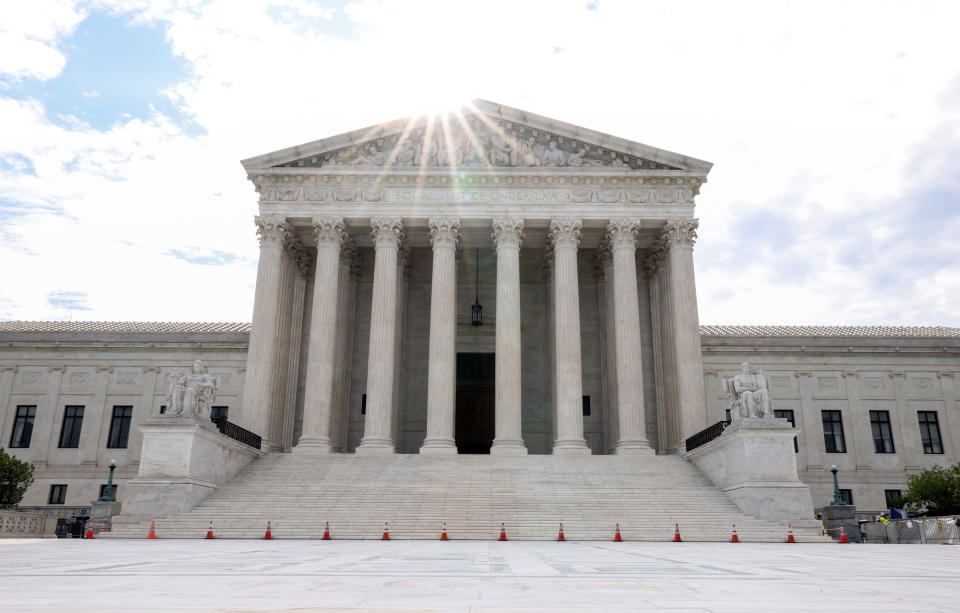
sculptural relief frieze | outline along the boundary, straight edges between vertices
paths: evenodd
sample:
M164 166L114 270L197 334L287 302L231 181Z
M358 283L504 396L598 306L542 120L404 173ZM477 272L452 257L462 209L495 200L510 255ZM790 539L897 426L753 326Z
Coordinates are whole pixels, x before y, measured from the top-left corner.
M677 170L675 167L516 123L473 115L443 126L421 126L407 133L390 135L279 165L283 167L442 167L465 168L503 167L543 167L614 168L629 170Z

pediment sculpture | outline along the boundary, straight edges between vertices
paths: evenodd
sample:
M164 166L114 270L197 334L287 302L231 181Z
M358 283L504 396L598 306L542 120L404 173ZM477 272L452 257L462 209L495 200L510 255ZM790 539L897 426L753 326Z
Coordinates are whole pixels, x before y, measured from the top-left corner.
M167 408L165 415L172 416L198 417L204 419L209 419L219 383L219 379L207 373L206 364L200 360L194 360L191 371L186 373L171 373L168 377Z
M391 135L278 165L282 167L445 167L468 168L499 167L597 167L631 169L675 170L674 167L508 121L471 115L459 120L455 119L444 125L437 123L431 129L421 126L405 134Z
M761 367L751 373L750 363L744 362L741 364L742 372L734 377L722 379L722 384L730 400L730 409L731 419L735 420L741 418L774 418L770 400L766 376Z

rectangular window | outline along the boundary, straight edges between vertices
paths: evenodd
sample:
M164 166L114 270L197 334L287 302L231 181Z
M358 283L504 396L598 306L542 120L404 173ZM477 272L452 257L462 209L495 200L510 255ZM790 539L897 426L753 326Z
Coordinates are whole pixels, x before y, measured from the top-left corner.
M852 505L854 504L853 500L852 491L851 489L839 489L840 496L843 501L844 505Z
M889 411L869 411L875 449L875 453L886 453L890 454L895 453L889 416Z
M32 436L32 432L36 414L36 406L18 405L16 409L15 420L10 442L10 448L29 448Z
M129 432L132 416L132 406L114 406L110 428L107 447L110 448L127 448Z
M943 454L943 450L937 414L936 411L918 411L919 425L923 448L925 454Z
M114 499L118 499L118 486L115 482L112 486L112 490ZM105 495L106 491L107 484L100 484L100 490L99 497L101 498Z
M160 415L164 415L166 412L166 405L161 405L159 411Z
M362 394L361 405L361 415L365 415L366 413L366 400L367 396L366 394Z
M586 395L582 397L582 412L583 416L591 416L591 405L590 396Z
M727 425L730 425L732 421L731 410L726 408L725 413L725 418Z
M794 414L794 410L778 410L774 410L775 417L784 419L788 420L792 427L796 427L795 423ZM796 454L798 451L798 441L796 435L793 440L794 444L795 452Z
M885 489L884 492L887 509L888 508L892 507L895 501L900 498L902 494L901 490L895 489Z
M55 484L50 486L49 500L48 504L65 504L67 485L63 484Z
M226 419L228 416L229 406L211 406L211 419L221 418Z
M61 435L59 443L59 448L78 448L83 418L84 410L84 406L65 406L64 415L61 431Z
M822 416L823 428L824 432L825 450L828 453L845 453L845 442L841 417L841 412L838 410L822 410Z

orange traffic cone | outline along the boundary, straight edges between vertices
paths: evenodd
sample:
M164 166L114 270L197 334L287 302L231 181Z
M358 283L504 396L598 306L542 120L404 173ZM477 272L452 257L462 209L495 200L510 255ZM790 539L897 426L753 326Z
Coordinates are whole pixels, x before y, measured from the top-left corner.
M557 541L565 541L563 526L562 522L560 522L559 532L558 534Z
M842 544L847 543L849 542L845 533L845 530L843 525L841 523L841 527L839 543Z
M331 540L331 538L329 528L329 523L327 520L325 523L325 528L323 536L321 540Z
M271 522L272 521L268 520L268 523L264 537L263 536L264 540L272 540Z
M87 521L87 529L84 538L87 539L94 539L95 537L93 523L92 521Z
M447 531L445 522L443 522L441 535L440 538L441 541L447 541L448 539Z
M206 534L205 539L214 539L213 526L213 524L212 519L209 524L208 530Z
M617 522L616 527L615 535L613 541L614 542L623 542L620 531L619 526Z
M675 524L675 532L673 540L673 542L682 542L682 541L678 525L679 524Z
M506 541L508 540L505 532L505 526L503 522L501 524L501 529L498 541Z
M387 541L391 540L389 534L388 522L385 522L384 533L383 531L382 539L380 540Z
M739 540L735 526L735 524L733 524L732 529L732 535L730 541L732 543L739 543Z
M155 530L155 520L152 520L150 530L148 536L145 538L152 540L157 538Z
M789 543L794 543L796 542L792 531L792 525L788 524L788 533L786 542Z

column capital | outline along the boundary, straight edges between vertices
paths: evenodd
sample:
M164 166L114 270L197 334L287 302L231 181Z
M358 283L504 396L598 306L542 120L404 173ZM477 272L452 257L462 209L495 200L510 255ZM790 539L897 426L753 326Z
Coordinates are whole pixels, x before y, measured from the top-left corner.
M161 371L160 367L154 366L148 366L142 368L142 372L145 373L152 373L150 372L158 373Z
M318 246L322 244L331 244L335 243L341 247L346 236L344 218L336 217L317 217L312 220L313 233Z
M804 371L798 369L794 371L794 376L799 377L797 378L804 377L812 377L813 373L809 371Z
M697 237L697 229L699 225L698 219L671 219L664 224L661 239L667 249L679 246L693 247Z
M899 371L895 371L893 372L889 372L888 375L891 379L894 379L898 377L906 378L907 376L906 372Z
M938 371L937 370L936 375L938 378L942 378L946 377L953 378L955 374L951 371Z
M612 249L629 248L627 249L636 250L637 235L640 225L640 221L636 219L626 218L611 218L607 224L605 238Z
M440 247L452 247L456 248L460 234L460 220L456 218L448 217L429 218L428 223L430 238L433 249Z
M856 371L841 371L841 375L843 378L852 377L859 377L860 373Z
M262 247L266 245L281 245L285 234L290 229L284 216L256 216L254 220L257 230L258 241Z
M402 219L399 217L378 217L370 219L371 235L377 248L382 247L389 247L398 248L404 236Z
M579 246L582 234L582 220L579 218L565 217L551 220L549 228L549 239L554 249L563 247L567 247L575 249Z
M514 247L518 249L522 246L524 223L524 219L516 219L509 217L494 217L492 220L493 233L490 235L494 242L496 249L503 247Z

